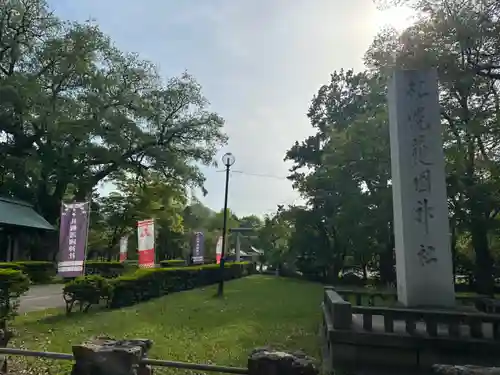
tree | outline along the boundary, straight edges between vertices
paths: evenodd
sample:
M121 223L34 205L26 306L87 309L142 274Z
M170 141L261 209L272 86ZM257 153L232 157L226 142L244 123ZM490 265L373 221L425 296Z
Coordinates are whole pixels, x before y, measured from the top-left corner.
M260 263L267 263L274 267L281 268L284 266L295 267L295 258L294 254L290 253L289 242L293 227L289 217L283 210L278 210L277 214L265 216L262 227L258 230L258 239L259 247L265 252Z
M332 73L330 83L321 87L311 103L308 116L317 133L300 144L296 143L288 152L286 158L294 162L290 178L298 190L308 199L309 209L303 210L296 219L293 241L296 251L300 254L302 266L307 272L321 274L324 279L335 281L343 267L346 257L355 258L367 275L367 266L376 264L380 268L382 281L389 282L394 280L393 240L390 231L392 216L388 122L385 96L386 90L381 75L365 72L341 71Z
M421 18L415 25L407 29L400 37L394 33L386 33L379 36L367 53L366 58L368 65L382 73L386 73L395 67L406 68L416 68L437 67L440 80L440 97L442 109L442 119L445 132L445 146L448 174L448 189L454 232L459 226L470 234L476 263L475 276L479 292L493 294L493 263L488 238L490 233L496 226L500 205L498 193L499 183L499 135L498 131L499 99L498 87L495 83L495 64L500 59L500 39L498 18L500 9L497 1L450 1L443 2L426 1L413 3L416 9L421 11Z
M125 54L118 50L97 26L90 24L64 23L51 14L43 0L13 0L5 3L0 9L0 179L0 193L17 196L31 202L52 223L56 223L62 198L71 184L75 187L74 198L78 200L88 198L98 183L117 178L123 171L141 177L148 171L155 171L177 184L202 186L204 178L195 163L210 164L217 148L227 140L222 132L223 120L216 114L206 110L207 102L194 78L186 73L163 84L153 65L132 54Z
M347 260L362 267L366 278L368 268L379 271L381 279L386 282L394 280L394 242L392 234L392 210L386 84L393 68L414 69L437 67L439 73L446 160L448 190L454 259L456 267L464 269L470 257L465 249L474 249L475 278L479 292L493 293L494 263L498 240L499 185L498 128L499 103L497 75L500 42L499 25L500 7L497 1L461 1L407 0L420 14L417 24L400 33L393 29L385 29L375 39L365 58L369 70L357 74L352 71L333 72L330 83L321 87L312 101L308 115L316 134L293 146L285 157L294 163L290 177L294 185L307 200L308 205L294 220L295 230L290 242L303 269L313 269L327 278L335 278Z
M244 216L239 219L239 223L240 227L244 228L248 228L259 229L263 224L261 218L255 215L250 215L248 216Z
M118 242L123 235L131 235L136 238L137 221L151 218L155 219L155 227L157 232L156 241L156 252L159 259L166 259L182 257L185 250L183 218L182 214L186 201L185 192L182 186L173 186L159 174L150 172L146 177L146 184L134 177L125 179L117 184L118 190L105 197L99 197L96 201L97 211L91 221L89 248L95 253L110 259L118 254Z

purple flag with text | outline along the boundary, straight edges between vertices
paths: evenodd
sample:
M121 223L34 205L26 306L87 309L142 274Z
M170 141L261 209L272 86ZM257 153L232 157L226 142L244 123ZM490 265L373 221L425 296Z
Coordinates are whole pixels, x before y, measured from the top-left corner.
M75 277L83 275L84 271L84 263L86 255L87 238L88 232L90 208L90 202L63 204L61 211L60 227L59 252L58 275L64 277Z
M191 259L193 264L203 264L204 262L204 233L202 232L195 232L193 236L192 251L192 259Z

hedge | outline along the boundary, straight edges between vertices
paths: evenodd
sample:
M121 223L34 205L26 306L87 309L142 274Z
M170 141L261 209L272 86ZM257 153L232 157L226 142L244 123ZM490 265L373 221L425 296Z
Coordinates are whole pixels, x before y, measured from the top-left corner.
M46 283L51 281L56 274L56 267L55 263L48 261L18 261L14 262L22 267L23 267L23 272L25 272L33 283Z
M65 285L64 292L68 313L72 310L74 303L78 301L81 309L85 311L92 305L105 300L108 307L115 308L131 305L170 293L207 285L213 284L219 281L219 265L215 264L207 265L145 269L140 269L131 274L108 280L100 276L88 276L79 278ZM254 272L254 264L249 262L227 262L224 269L224 279L229 280L245 276Z
M197 287L213 284L219 281L220 266L216 264L208 264L208 265L146 269L137 270L134 274L117 278L114 282L114 289L110 304L112 308L127 306L161 296L174 292L191 289ZM224 274L224 280L229 280L245 276L254 272L254 264L249 262L230 262L225 263Z
M161 268L162 267L177 267L186 266L186 261L183 259L174 259L172 260L164 260L160 261Z
M103 299L108 303L112 293L113 288L111 280L110 280L98 275L89 275L91 276L80 277L73 280L65 285L63 293L63 297L66 303L66 313L68 314L72 312L74 305L78 302L80 307L80 311L87 312L93 304L94 305L99 304Z
M12 262L0 262L0 269L11 269L20 271L24 271L24 267L16 263Z
M85 264L85 275L99 275L106 278L114 278L120 276L124 273L126 268L125 264L120 262L114 261L107 262L101 261L86 261Z
M0 262L0 269L10 269L24 272L29 278L33 283L46 283L52 280L52 279L56 274L56 268L54 263L49 261L18 261L14 262Z
M2 268L4 269L0 269L0 328L4 329L6 326L6 322L11 319L16 315L19 304L19 297L29 290L30 281L26 274L19 270Z

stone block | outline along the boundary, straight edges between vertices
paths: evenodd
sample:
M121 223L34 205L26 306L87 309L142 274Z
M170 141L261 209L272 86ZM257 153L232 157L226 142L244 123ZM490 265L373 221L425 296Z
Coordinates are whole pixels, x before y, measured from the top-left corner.
M343 301L337 301L332 304L333 326L334 329L350 329L352 324L352 314L351 303Z
M260 348L253 350L248 359L248 367L249 375L319 375L319 367L315 359L308 356L301 352L296 352L292 353L274 350L267 348Z
M73 346L73 354L75 359L75 363L72 371L72 375L150 375L152 372L151 367L140 364L141 360L147 357L147 353L152 345L152 341L145 339L117 340L106 337L100 337L89 341L82 344Z

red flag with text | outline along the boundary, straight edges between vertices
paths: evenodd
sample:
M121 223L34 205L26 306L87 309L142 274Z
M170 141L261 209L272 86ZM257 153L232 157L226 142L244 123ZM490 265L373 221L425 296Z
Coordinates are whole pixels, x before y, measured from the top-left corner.
M154 223L154 219L147 219L149 220L138 221L138 243L139 263L139 267L144 268L153 268L155 265L155 238Z
M216 263L219 264L221 259L222 253L222 236L219 236L216 246Z

